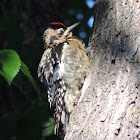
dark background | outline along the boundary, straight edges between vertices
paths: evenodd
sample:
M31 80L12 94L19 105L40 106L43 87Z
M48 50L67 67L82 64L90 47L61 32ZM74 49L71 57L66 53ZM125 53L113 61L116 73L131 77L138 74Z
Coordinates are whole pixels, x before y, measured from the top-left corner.
M42 35L44 31L47 27L48 23L58 21L63 23L68 26L77 22L80 21L81 23L73 32L74 35L84 40L87 48L91 29L90 26L92 26L93 18L93 0L30 0L1 0L0 5L0 49L11 49L16 51L19 55L21 59L28 67L32 75L36 81L40 86L42 93L42 100L37 100L37 96L36 92L28 79L20 72L18 74L10 86L2 76L0 76L0 140L12 140L16 139L21 140L37 140L42 139L43 135L47 139L57 139L59 138L53 135L53 131L54 123L52 118L53 116L50 110L48 105L46 92L43 86L40 82L37 77L37 71L38 65L44 50L44 45L42 39ZM13 85L18 81L18 86ZM90 17L90 24L88 24Z

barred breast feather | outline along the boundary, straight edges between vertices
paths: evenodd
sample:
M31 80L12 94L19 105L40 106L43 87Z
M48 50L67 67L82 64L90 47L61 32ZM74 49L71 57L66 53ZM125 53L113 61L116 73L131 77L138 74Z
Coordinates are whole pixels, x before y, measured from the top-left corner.
M74 102L82 87L85 79L89 72L89 60L86 54L85 48L84 47L84 43L80 40L74 37L72 37L68 39L63 43L61 43L56 46L52 46L45 51L40 62L38 69L38 77L40 78L41 82L45 83L48 87L48 100L50 103L50 107L54 110L55 126L55 133L58 133L59 125L60 121L65 124L65 116L67 113L71 113L73 109Z

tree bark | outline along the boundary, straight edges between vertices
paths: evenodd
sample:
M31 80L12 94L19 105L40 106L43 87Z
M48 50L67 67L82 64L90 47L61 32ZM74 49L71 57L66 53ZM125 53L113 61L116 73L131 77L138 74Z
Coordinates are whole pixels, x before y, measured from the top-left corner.
M82 95L78 105L74 109L70 117L69 127L67 125L67 132L65 136L65 140L114 140L136 140L140 139L140 0L96 0L96 11L94 15L95 19L93 28L89 43L89 52L91 59L91 75L87 78L82 91Z

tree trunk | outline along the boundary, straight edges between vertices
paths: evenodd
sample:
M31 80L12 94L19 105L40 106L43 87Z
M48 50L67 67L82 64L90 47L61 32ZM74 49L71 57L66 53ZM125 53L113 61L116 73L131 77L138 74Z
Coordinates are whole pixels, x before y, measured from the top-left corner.
M120 140L136 140L140 139L140 0L96 0L96 11L94 16L95 18L92 35L91 35L89 43L89 52L91 59L91 74L86 80L79 103L75 108L70 117L69 127L67 125L67 132L64 140L111 140L115 139Z

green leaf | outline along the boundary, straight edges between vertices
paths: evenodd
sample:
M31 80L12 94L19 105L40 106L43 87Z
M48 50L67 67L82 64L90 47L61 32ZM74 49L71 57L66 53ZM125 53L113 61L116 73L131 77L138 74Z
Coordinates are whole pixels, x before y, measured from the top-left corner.
M28 78L31 82L33 86L37 92L40 100L41 100L41 93L40 89L38 85L35 81L30 72L28 67L21 61L21 70Z
M53 134L54 128L54 119L53 118L49 118L49 121L43 123L44 130L43 128L42 133L42 135L45 136L51 136L49 135Z
M21 64L20 65L20 60L19 55L15 52L17 51L12 50L8 50L4 49L6 50L0 50L0 74L6 79L9 84L10 85L12 81L15 77L19 71Z
M23 76L26 76L21 72L23 71L19 71L19 72L16 76L12 82L12 84L16 86L25 97L28 101L32 101L31 97L30 99L27 93L24 89L24 85L23 87L24 83Z

